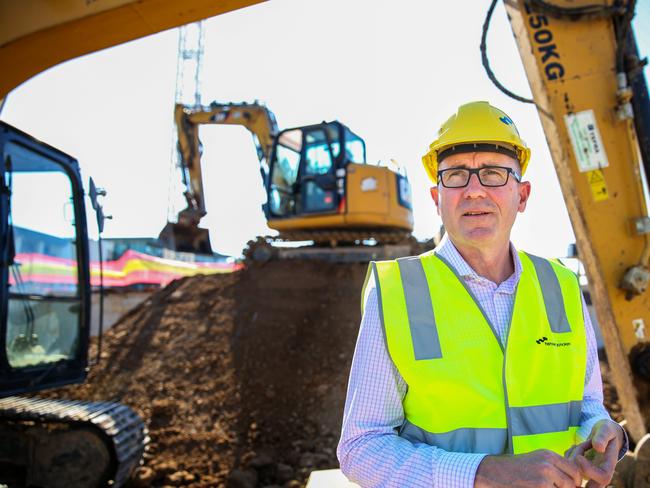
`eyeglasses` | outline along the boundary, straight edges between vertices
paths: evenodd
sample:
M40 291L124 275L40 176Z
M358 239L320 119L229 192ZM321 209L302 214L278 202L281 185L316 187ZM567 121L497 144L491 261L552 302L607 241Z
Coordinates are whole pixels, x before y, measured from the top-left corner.
M483 166L485 167L471 169L462 167L444 169L438 171L438 181L443 186L449 188L459 188L466 187L469 183L470 178L472 174L476 174L481 185L487 187L497 187L506 186L510 174L517 182L521 182L521 178L512 168L497 166Z

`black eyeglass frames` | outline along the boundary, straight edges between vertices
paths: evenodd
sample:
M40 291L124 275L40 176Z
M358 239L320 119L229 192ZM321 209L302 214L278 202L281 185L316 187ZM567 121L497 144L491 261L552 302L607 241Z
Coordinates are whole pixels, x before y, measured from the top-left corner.
M438 183L447 188L461 188L467 186L472 174L476 174L482 186L491 187L495 187L506 186L510 174L517 182L521 182L521 177L511 168L499 166L482 166L484 167L472 169L461 167L443 169L438 171Z

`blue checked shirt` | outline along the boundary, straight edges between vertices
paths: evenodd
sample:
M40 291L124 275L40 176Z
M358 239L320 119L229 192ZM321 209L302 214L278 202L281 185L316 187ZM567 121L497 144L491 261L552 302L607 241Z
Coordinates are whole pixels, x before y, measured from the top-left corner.
M396 432L404 420L402 401L408 387L387 352L379 315L376 291L372 278L366 289L364 310L351 369L343 420L342 432L337 452L342 471L350 480L364 487L433 488L473 487L477 469L485 454L449 452L435 446L416 444L398 436ZM450 263L472 292L497 330L501 344L505 343L517 285L522 271L522 266L516 251L511 244L515 271L508 279L498 285L479 275L467 264L450 240L445 238L436 252ZM610 418L603 405L602 382L593 328L583 300L583 311L587 336L587 362L582 412L578 434L581 438L587 438L597 420Z

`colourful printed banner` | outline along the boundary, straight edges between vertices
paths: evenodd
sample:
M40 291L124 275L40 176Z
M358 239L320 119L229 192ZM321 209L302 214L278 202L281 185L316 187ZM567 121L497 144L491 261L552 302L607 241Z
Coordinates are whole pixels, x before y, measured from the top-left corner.
M118 260L103 262L103 282L105 287L123 287L144 284L164 286L175 279L200 274L230 273L239 269L243 266L238 263L220 262L188 262L157 257L131 250L127 250ZM77 284L77 264L75 260L68 259L34 253L19 253L15 257L19 272L21 282L31 288L38 284L68 288ZM91 262L91 284L99 287L100 275L100 269L99 262ZM10 284L15 284L15 275L10 273Z

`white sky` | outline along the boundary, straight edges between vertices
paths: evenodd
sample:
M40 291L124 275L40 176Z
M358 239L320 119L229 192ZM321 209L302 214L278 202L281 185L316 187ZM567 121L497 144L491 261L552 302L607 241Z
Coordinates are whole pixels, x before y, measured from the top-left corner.
M338 118L366 140L369 161L394 158L407 167L414 194L415 236L430 238L441 225L428 191L430 185L419 160L441 124L460 104L473 100L488 100L508 113L533 151L527 177L532 183L532 195L526 212L520 215L512 234L516 246L545 256L563 256L573 235L536 109L506 97L491 84L482 68L478 46L488 1L470 0L452 2L365 0L274 0L207 20L202 102L263 100L276 115L281 129ZM78 158L86 181L91 176L108 191L104 209L115 218L106 224L105 237L156 236L165 223L171 205L175 213L184 206L179 181L170 187L170 166L177 45L176 29L61 64L24 83L10 94L2 114L3 120ZM203 163L208 215L201 221L210 231L214 251L236 255L253 236L270 233L260 207L266 199L250 134L241 127L203 126L201 132L204 149ZM531 95L503 5L497 4L487 41L491 64L499 79L516 94ZM642 56L650 51L649 29L639 29L650 21L649 1L637 1L636 32Z

